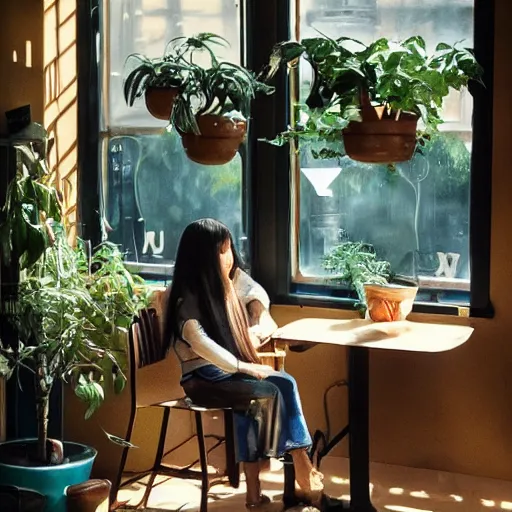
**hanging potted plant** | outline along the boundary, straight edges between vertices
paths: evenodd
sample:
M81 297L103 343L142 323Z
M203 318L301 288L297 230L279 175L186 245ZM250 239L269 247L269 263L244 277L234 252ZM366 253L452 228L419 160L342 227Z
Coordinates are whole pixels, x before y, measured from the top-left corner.
M72 385L78 397L88 404L86 418L90 417L103 401L105 383L112 378L115 391L122 391L126 379L123 372L124 363L114 346L119 345L116 339L125 336L133 315L146 304L145 295L136 293L135 281L122 266L122 256L114 245L102 245L91 258L83 243L72 249L61 221L61 211L56 190L50 185L44 157L45 140L36 148L31 144L18 147L20 164L17 175L9 185L3 213L5 219L0 228L1 254L5 264L18 264L21 270L21 278L14 294L2 300L2 313L15 327L17 339L2 339L0 343L0 376L8 378L23 370L33 372L37 414L37 439L15 440L0 444L0 485L31 489L46 497L45 512L66 512L65 490L67 486L84 482L88 479L96 453L92 447L47 438L50 410L50 394L57 380Z
M157 119L164 120L170 119L175 99L186 77L187 66L180 62L172 61L171 57L152 59L140 54L132 54L126 59L125 68L136 67L128 74L124 81L124 95L127 105L131 107L137 99L144 95L146 107L150 114Z
M342 138L344 145L338 152L328 148L315 152L320 159L347 155L354 160L369 163L392 163L410 160L418 144L423 145L442 122L441 113L444 99L452 89L459 91L467 86L470 80L481 81L482 71L470 49L439 43L431 55L427 53L425 41L418 35L399 42L382 38L367 46L354 39L343 37L336 40L325 37L305 39L300 43L291 41L278 44L274 49L263 78L270 79L282 65L295 65L302 56L312 66L313 78L308 98L296 117L294 126L270 142L280 146L292 140L306 139L327 142Z
M127 105L131 107L137 99L144 95L147 109L153 117L162 120L170 120L173 107L176 97L188 79L190 68L189 63L193 62L193 53L198 52L207 52L214 62L216 58L210 45L218 45L225 46L225 40L218 35L207 33L201 33L196 36L188 38L184 37L178 37L171 40L167 45L162 58L151 59L141 54L135 53L128 56L124 66L126 77L124 81L124 95Z
M219 165L227 163L233 159L245 138L252 100L258 94L273 94L274 88L258 81L251 72L239 65L227 62L212 62L212 66L207 69L195 65L182 92L177 99L172 118L172 123L181 135L184 148L191 161L207 165Z

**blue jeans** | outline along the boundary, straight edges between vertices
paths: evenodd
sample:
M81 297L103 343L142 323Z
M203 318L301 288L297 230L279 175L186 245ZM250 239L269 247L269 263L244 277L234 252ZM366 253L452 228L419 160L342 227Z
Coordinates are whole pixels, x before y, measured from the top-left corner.
M232 407L236 411L235 418L237 438L238 461L251 462L267 457L278 457L291 450L299 448L308 448L312 442L305 420L295 379L285 372L274 372L265 379L260 380L245 374L228 374L213 365L208 365L195 371L193 377L182 381L186 394L196 403L208 407Z

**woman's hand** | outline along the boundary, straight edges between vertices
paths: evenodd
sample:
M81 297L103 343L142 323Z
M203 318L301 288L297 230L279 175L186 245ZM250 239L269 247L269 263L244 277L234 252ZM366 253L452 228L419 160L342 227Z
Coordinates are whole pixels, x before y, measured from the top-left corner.
M240 372L250 375L257 378L261 380L266 378L270 375L276 372L271 366L240 361L238 368Z

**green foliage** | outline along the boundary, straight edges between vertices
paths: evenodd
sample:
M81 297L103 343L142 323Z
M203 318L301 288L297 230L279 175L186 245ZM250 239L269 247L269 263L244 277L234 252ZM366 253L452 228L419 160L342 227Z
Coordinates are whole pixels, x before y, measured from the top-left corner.
M193 61L194 53L198 53L207 52L213 65L217 65L218 61L214 51L211 46L225 47L229 47L229 42L225 39L215 34L206 32L208 33L199 33L198 35L190 37L182 36L172 39L167 45L164 55L164 59L169 60L178 60L182 58L188 59L191 64Z
M431 141L424 152L426 158L438 164L432 166L436 173L435 180L436 184L442 185L438 193L447 197L451 197L459 187L469 187L471 164L471 154L463 141L457 136L453 134L443 133L438 133L432 137Z
M88 265L82 243L76 250L71 247L61 226L55 225L55 243L47 248L42 258L26 272L25 279L20 283L14 313L11 317L19 336L21 346L16 353L2 346L3 358L0 362L0 374L10 375L17 366L29 367L36 375L36 388L40 394L48 395L53 384L58 379L72 383L78 397L88 404L86 419L101 405L104 397L104 387L110 378L119 391L124 387L126 366L122 344L132 319L139 309L147 305L147 294L141 288L142 283L124 269L121 252L111 244L100 246L91 259L92 264ZM5 360L10 362L5 368L1 363ZM121 338L116 346L116 336Z
M217 62L213 51L209 45L219 45L224 46L228 43L219 36L209 33L202 33L190 38L180 37L172 39L167 45L162 57L151 59L144 55L137 53L132 54L127 57L124 66L126 76L124 82L124 97L128 106L133 106L134 102L143 95L148 87L174 87L180 90L188 80L195 52L208 52L213 62Z
M356 291L361 303L365 302L364 283L379 284L386 284L391 276L390 262L379 260L372 245L361 242L344 242L333 248L329 254L325 255L322 264L324 269L334 274L331 280L348 285Z
M132 54L126 59L125 68L135 65L137 66L125 77L123 90L125 99L128 106L133 106L135 100L142 97L148 87L181 87L186 79L188 68L189 67L179 62L170 62L166 61L162 58L152 59L140 54Z
M124 83L124 93L127 104L131 107L135 100L143 95L148 86L178 88L178 94L172 116L172 122L180 131L200 134L195 117L204 114L224 115L233 112L239 117L249 118L251 102L257 94L273 94L274 88L257 80L253 73L242 66L233 63L220 61L214 52L214 47L224 47L228 45L225 39L213 33L201 33L192 37L176 37L167 44L162 58L152 59L140 54L131 54L125 62L125 73L135 65L135 69L127 73ZM197 53L206 53L209 58L209 66L203 67L193 60Z
M39 143L31 142L24 146L20 145L15 147L18 155L18 167L15 178L8 185L5 203L2 210L4 220L0 227L0 241L3 260L8 265L13 261L17 261L22 269L28 268L38 260L50 244L48 233L43 220L53 218L58 223L61 219L61 208L56 190L47 184L49 175L45 159L48 143Z
M15 349L0 343L0 376L10 377L19 366L34 372L39 428L39 458L46 463L46 446L49 396L54 383L58 380L70 383L78 397L87 403L86 419L103 403L105 387L110 380L116 393L123 390L126 379L126 335L133 316L148 303L148 295L141 278L132 275L124 268L122 255L115 245L107 243L101 245L90 254L87 243L79 241L76 248L71 247L64 226L60 224L60 207L57 200L57 192L53 187L40 183L47 178L44 172L28 174L26 164L9 186L9 193L4 210L8 220L2 226L2 259L18 262L23 269L16 296L9 302L3 301L4 313L16 328L19 342ZM24 237L29 220L31 228L41 234L41 242L33 246L34 237ZM27 222L15 221L18 210L24 213L30 210L31 214ZM29 155L25 146L22 154Z
M305 107L299 107L299 116L293 128L281 134L272 142L280 146L291 140L310 139L315 136L320 140L332 140L333 135L338 136L350 121L361 121L361 104L368 101L374 106L384 106L384 117L394 118L401 112L413 113L423 121L424 129L420 136L420 141L423 145L430 135L436 132L440 123L443 100L449 93L450 89L460 90L467 87L469 80L481 81L482 71L470 49L439 43L431 56L427 53L425 41L418 35L396 43L382 37L368 46L354 39L342 37L335 40L325 37L304 39L300 43L291 41L279 43L273 50L268 67L263 76L265 80L270 79L282 65L295 66L302 55L313 69L313 79ZM331 154L324 156L330 158Z
M274 88L258 81L252 72L239 65L227 62L220 62L212 61L212 65L207 69L194 65L185 86L177 98L173 111L172 122L180 132L201 134L195 117L203 114L226 115L233 113L233 117L249 118L251 103L258 93L268 95L274 93Z

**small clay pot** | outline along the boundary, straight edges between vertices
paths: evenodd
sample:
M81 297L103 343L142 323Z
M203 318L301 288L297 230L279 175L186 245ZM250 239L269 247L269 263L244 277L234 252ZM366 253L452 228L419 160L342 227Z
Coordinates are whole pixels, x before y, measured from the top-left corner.
M376 322L386 322L404 320L411 311L418 290L418 286L405 286L390 284L386 285L370 284L364 284L367 307L367 316Z
M343 137L346 154L353 160L368 163L392 163L410 160L414 153L416 145L417 115L402 113L399 119L386 118L374 120L352 121L343 131Z
M206 165L220 165L225 164L232 160L235 156L246 135L247 125L246 121L223 116L211 115L201 115L196 118L201 135L197 135L190 133L181 133L183 145L189 159L195 162Z
M172 111L176 97L178 93L178 89L174 87L148 87L145 92L145 100L147 109L154 118L170 121Z

